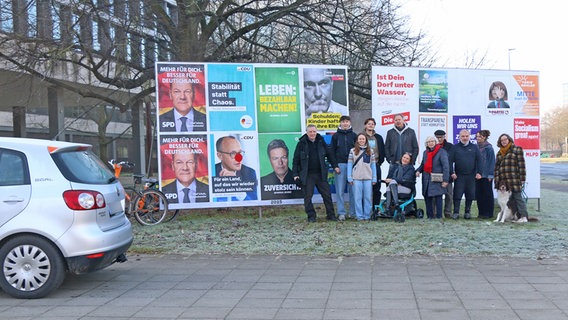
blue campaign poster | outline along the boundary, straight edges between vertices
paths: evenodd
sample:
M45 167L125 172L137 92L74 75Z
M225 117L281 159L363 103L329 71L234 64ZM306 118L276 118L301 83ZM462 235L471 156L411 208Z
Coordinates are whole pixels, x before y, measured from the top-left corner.
M207 101L210 123L210 131L256 131L257 126L255 114L254 81L254 69L252 65L230 64L209 64L207 68Z

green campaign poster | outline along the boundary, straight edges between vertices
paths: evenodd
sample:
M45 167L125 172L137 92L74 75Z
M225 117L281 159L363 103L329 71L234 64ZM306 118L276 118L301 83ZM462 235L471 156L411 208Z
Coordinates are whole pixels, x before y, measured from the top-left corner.
M289 132L301 132L301 112L298 68L290 67L256 67L255 71L258 129L258 133Z
M265 133L259 135L259 154L261 178L261 196L262 200L270 200L297 199L303 197L302 190L294 181L292 171L292 162L295 149L298 141L302 134L300 133Z

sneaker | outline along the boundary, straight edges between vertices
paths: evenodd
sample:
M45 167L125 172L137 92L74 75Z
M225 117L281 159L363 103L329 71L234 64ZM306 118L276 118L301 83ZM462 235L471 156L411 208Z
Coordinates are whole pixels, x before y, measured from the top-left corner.
M527 223L528 221L527 217L523 217L518 220L513 222L520 223Z
M471 219L471 214L469 212L465 212L464 217L464 219Z
M455 213L452 215L452 219L457 220L459 219L459 213Z
M308 222L311 223L315 223L316 222L316 218L314 217L308 217Z
M330 216L332 215L328 216L327 215L327 220L330 221L338 221L338 218L334 215Z
M345 221L345 215L339 215L339 216L338 220L341 221Z

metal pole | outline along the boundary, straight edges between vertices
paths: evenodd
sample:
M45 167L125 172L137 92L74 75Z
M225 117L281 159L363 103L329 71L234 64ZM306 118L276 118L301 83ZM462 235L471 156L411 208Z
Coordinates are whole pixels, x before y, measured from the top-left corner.
M515 48L509 48L508 51L508 69L511 70L511 61L510 57L511 55L511 51L515 50Z

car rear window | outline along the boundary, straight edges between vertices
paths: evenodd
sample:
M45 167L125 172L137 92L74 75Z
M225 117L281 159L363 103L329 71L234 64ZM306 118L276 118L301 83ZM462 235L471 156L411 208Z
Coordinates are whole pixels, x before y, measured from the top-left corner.
M115 180L114 175L106 165L91 151L83 151L76 151L60 152L52 154L53 159L56 164L66 179L73 182L91 184L109 184Z

